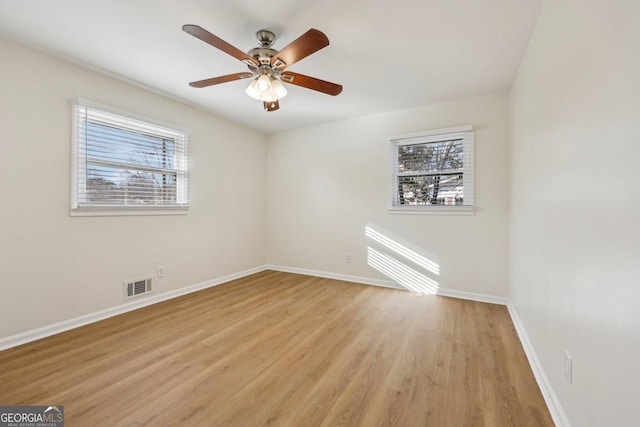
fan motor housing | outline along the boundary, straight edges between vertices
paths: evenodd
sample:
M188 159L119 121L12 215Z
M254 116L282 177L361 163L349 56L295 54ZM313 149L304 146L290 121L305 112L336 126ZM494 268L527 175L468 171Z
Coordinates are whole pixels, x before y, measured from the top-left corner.
M278 51L269 47L258 47L254 48L247 52L248 55L258 60L262 64L269 64L272 57L276 55Z

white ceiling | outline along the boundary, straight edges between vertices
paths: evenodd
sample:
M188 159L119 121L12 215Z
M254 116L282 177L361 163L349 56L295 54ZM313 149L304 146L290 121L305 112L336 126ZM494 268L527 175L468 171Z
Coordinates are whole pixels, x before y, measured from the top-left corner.
M0 0L0 34L180 99L248 127L267 133L374 113L404 109L470 96L507 91L510 87L542 4L542 0L275 0L265 2L241 0ZM243 94L248 81L237 81L201 89L191 88L188 82L247 70L245 64L180 30L183 24L199 25L243 51L256 47L255 32L263 27L276 33L275 49L282 48L312 27L323 31L331 41L329 46L291 66L290 70L344 85L343 93L335 97L287 84L288 93L277 112L264 113L261 103Z

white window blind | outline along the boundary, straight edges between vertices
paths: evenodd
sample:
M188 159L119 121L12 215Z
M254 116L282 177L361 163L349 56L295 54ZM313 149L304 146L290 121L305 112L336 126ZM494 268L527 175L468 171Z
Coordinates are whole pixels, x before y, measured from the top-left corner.
M392 208L411 209L447 207L474 207L473 156L473 132L470 126L463 127L430 131L409 134L391 139L392 145L392 173L393 181Z
M149 209L186 208L188 204L188 137L186 132L132 118L84 105L77 104L73 106L74 121L74 175L72 209L92 208Z

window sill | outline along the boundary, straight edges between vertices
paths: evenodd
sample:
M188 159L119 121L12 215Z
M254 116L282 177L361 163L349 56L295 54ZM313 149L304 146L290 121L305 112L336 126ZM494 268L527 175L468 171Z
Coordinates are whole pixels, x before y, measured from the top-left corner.
M389 214L398 214L421 215L475 215L474 206L393 206L388 209Z
M170 215L184 215L188 214L189 206L171 207L98 207L92 206L94 207L84 207L72 208L70 211L70 216L147 216Z

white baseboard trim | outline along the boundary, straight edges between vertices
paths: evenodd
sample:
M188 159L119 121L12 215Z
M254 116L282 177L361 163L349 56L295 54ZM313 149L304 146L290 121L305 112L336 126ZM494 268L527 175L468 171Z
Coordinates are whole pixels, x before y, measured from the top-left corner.
M211 280L164 293L150 296L140 300L126 303L121 305L60 322L0 339L0 351L40 339L108 318L144 307L221 284L266 270L266 266L261 266L224 276Z
M462 291L443 289L439 289L437 294L441 296L451 297L453 298L469 300L506 306L508 302L508 299L504 297L500 297L486 294L466 292L467 291Z
M395 289L406 289L390 280L383 280L370 278L359 276L355 276L314 270L283 266L273 265L267 265L266 269L284 272L315 276L356 283L383 287ZM445 289L439 289L437 294L441 296L463 299L502 305L507 305L508 299L503 297L499 297L490 295Z
M338 280L352 282L354 283L371 285L388 288L399 289L403 289L396 285L391 281L382 280L367 278L359 276L354 276L328 272L315 270L292 267L275 265L266 265L266 269L271 270L290 273L313 276Z
M508 310L526 355L549 411L554 422L557 427L570 427L569 421L548 379L529 339L523 324L513 304L510 300L507 305Z

